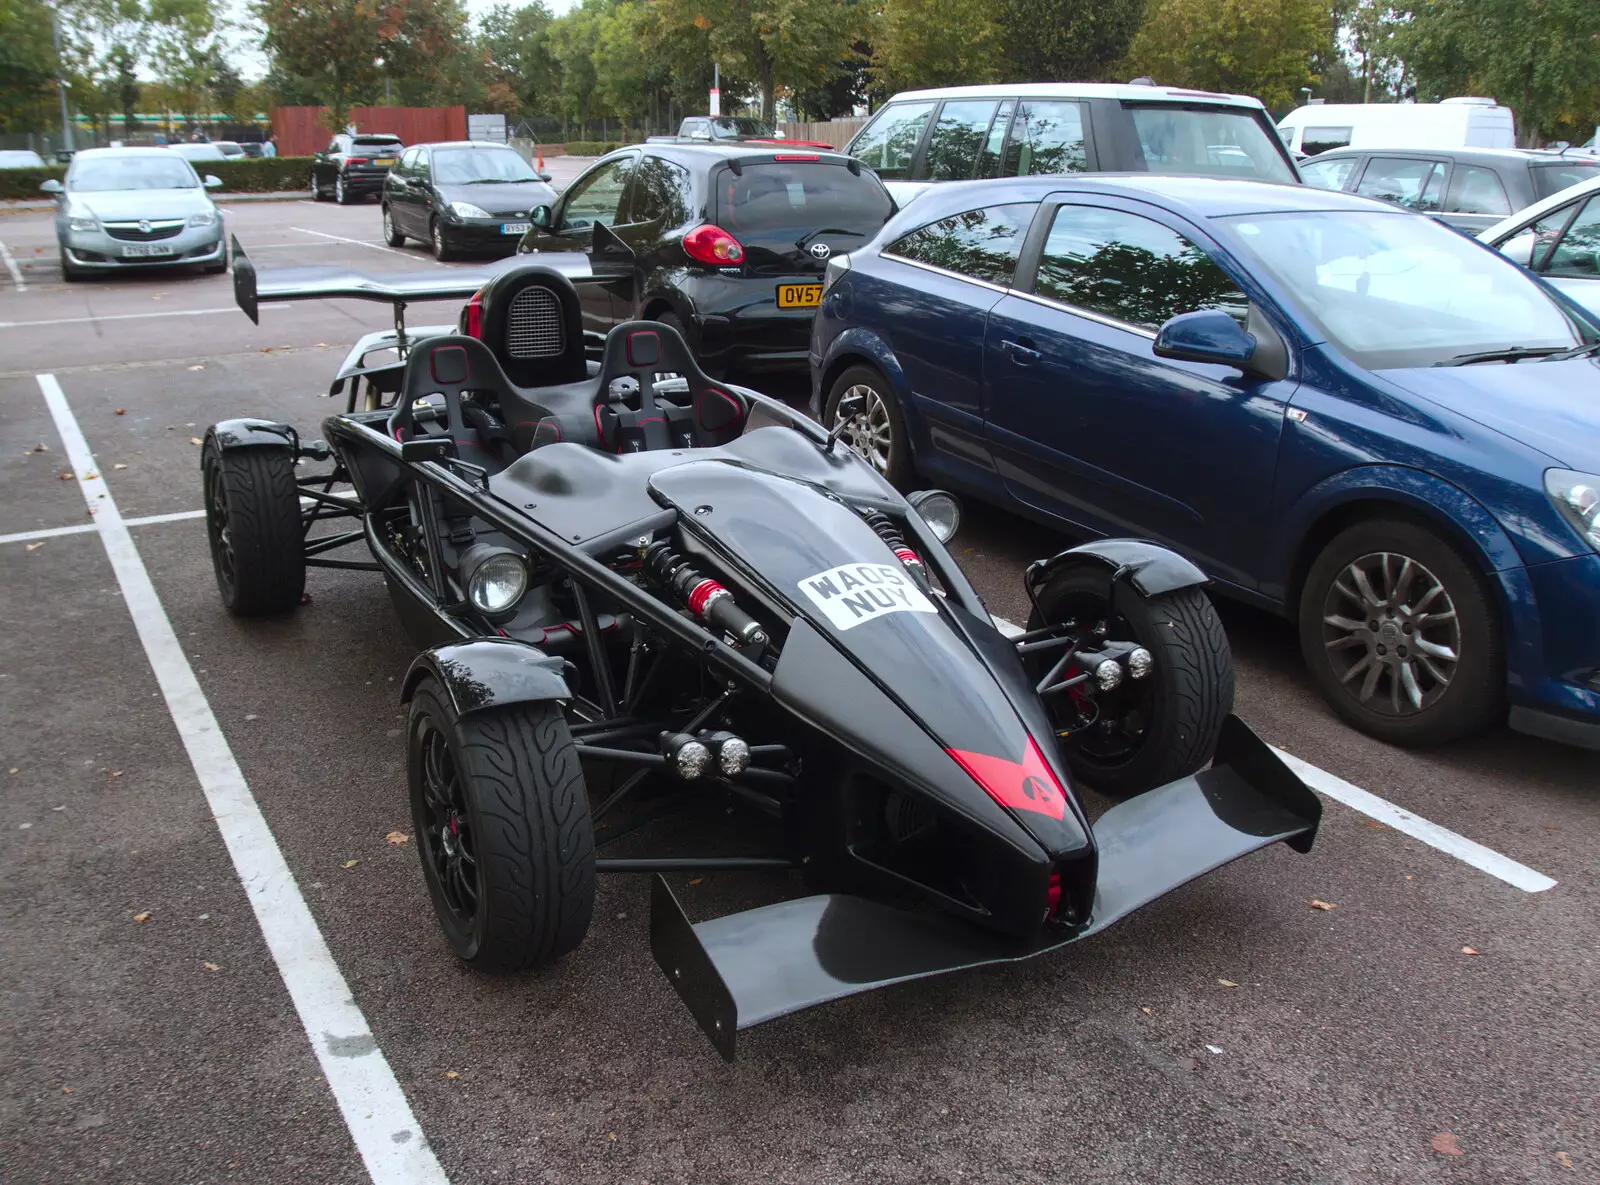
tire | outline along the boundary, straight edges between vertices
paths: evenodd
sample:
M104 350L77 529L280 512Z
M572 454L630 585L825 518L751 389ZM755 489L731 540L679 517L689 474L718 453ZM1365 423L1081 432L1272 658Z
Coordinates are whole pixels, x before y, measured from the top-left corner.
M392 248L401 248L405 246L406 236L396 229L388 203L384 203L382 207L383 235L388 246Z
M419 855L438 920L457 956L472 966L490 971L515 971L547 964L579 946L591 922L595 893L595 854L590 810L580 761L561 710L553 702L512 705L458 717L441 685L430 677L421 681L412 698L408 730L408 780Z
M441 262L452 261L459 258L459 252L451 246L445 234L443 226L438 217L430 220L430 236L432 249L436 259Z
M1189 587L1147 598L1134 595L1122 616L1113 616L1106 602L1107 571L1098 566L1074 566L1057 573L1040 592L1029 630L1073 616L1104 614L1111 639L1132 640L1150 652L1155 662L1149 674L1139 680L1127 679L1115 692L1099 701L1108 712L1115 705L1128 705L1129 712L1114 719L1139 725L1138 737L1117 736L1114 744L1099 732L1111 715L1061 740L1060 749L1075 779L1113 798L1127 798L1197 772L1211 760L1224 721L1233 708L1235 681L1228 639L1213 605L1201 587ZM1029 670L1039 667L1038 680L1050 664L1050 651L1030 661ZM1057 697L1046 698L1047 711L1057 713Z
M64 282L71 283L79 282L87 278L87 273L72 263L67 256L65 249L58 249L60 265Z
M835 426L839 403L848 394L860 394L864 401L862 412L855 418L872 437L873 444L868 448L858 447L856 436L859 430L846 432L844 439L896 488L903 491L911 489L917 477L909 438L898 402L889 383L875 367L858 365L847 369L835 380L824 403L823 426L831 430Z
M1483 575L1458 550L1424 525L1397 519L1371 519L1344 530L1328 544L1310 568L1299 600L1299 628L1302 651L1316 688L1340 717L1363 732L1399 746L1437 745L1471 735L1493 725L1505 712L1505 646L1502 626ZM1365 589L1355 577L1357 569L1365 578Z
M317 171L313 168L310 172L310 189L313 201L321 202L325 200L324 191L318 180Z
M219 591L225 608L236 616L264 616L285 613L302 603L305 582L303 534L293 462L288 450L259 446L222 452L208 441L202 461L208 538Z
M334 192L334 200L341 205L350 205L354 198L347 190L345 178L342 172L336 174Z

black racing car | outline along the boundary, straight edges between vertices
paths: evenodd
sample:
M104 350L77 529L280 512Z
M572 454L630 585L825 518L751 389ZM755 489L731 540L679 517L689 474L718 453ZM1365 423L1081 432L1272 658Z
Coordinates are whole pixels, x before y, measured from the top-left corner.
M207 429L201 461L209 538L222 602L236 615L288 613L301 604L308 566L366 567L381 574L419 654L403 681L409 790L423 872L441 926L460 959L488 971L541 966L577 946L591 924L597 872L653 873L651 943L658 963L718 1049L731 1058L737 1030L805 1007L903 980L1032 956L1092 934L1185 881L1277 840L1308 851L1321 816L1317 798L1234 716L1227 642L1194 566L1156 545L1127 539L1086 544L1031 565L1024 580L1034 611L1021 637L1004 637L943 545L959 519L953 498L935 491L904 498L849 449L785 405L704 375L675 331L657 322L627 321L609 332L599 373L585 378L578 298L572 281L537 265L516 273L526 292L556 303L565 356L550 358L555 383L514 386L479 339L439 334L410 343L392 404L330 416L314 441L285 424L240 418ZM305 270L269 281L235 248L239 303L347 295L401 303L471 291L481 277L357 277ZM665 877L732 869L778 873L777 903L691 924ZM1075 790L1081 781L1124 799L1091 822ZM330 554L359 542L369 561ZM628 835L630 855L598 855Z
M381 195L384 237L390 247L402 247L408 237L430 245L437 259L450 260L465 254L511 254L531 226L530 210L556 201L548 173L538 173L521 155L504 143L461 141L415 145L406 149L384 181Z
M730 145L648 144L612 152L574 180L554 204L533 210L533 227L518 249L532 254L583 252L603 282L581 288L585 328L598 333L633 318L658 320L680 332L708 372L724 376L766 369L805 369L810 328L828 258L869 242L893 211L893 201L873 172L839 153Z

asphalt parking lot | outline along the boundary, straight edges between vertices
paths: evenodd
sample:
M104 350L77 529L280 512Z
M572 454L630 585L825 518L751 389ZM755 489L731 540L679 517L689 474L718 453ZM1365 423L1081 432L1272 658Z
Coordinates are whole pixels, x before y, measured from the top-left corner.
M314 428L334 408L321 394L351 340L390 321L387 306L318 301L264 308L259 328L234 308L228 276L142 275L63 285L47 211L0 215L0 364L0 866L7 891L0 907L0 1180L22 1183L409 1182L1575 1182L1600 1180L1600 903L1596 874L1600 784L1595 755L1499 731L1440 752L1397 751L1348 730L1324 710L1302 673L1290 627L1256 612L1223 606L1239 674L1239 712L1268 740L1310 764L1327 813L1312 854L1276 847L1191 884L1090 941L1028 963L871 993L747 1031L735 1066L719 1060L651 961L645 878L605 878L590 939L554 971L496 980L463 972L434 923L409 835L397 684L412 656L375 573L314 571L310 602L285 621L241 622L222 613L199 512L199 438L212 420L250 413ZM260 265L337 262L376 272L450 266L380 244L377 208L291 201L228 206L226 220ZM1064 541L1006 514L973 505L954 549L996 615L1023 617L1021 566ZM697 919L760 903L775 891L756 877L706 877L678 888ZM454 319L444 305L411 312L414 323Z

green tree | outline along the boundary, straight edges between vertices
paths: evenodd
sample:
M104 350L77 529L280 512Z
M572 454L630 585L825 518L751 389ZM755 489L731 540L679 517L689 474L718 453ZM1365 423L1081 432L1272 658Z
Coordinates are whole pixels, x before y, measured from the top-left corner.
M1129 48L1129 68L1162 84L1253 95L1273 110L1294 106L1299 88L1314 81L1310 63L1327 50L1331 37L1326 0L1157 0Z
M596 88L595 52L599 34L599 25L606 6L604 0L587 0L584 4L552 22L548 34L549 54L557 69L557 92L561 114L578 120L585 129L590 116L598 113L595 107Z
M502 105L497 109L505 113L502 87L516 97L516 115L554 114L559 110L558 87L558 69L550 54L549 33L554 18L542 0L535 0L519 8L499 4L482 18L476 41L488 90Z
M1393 33L1395 46L1415 81L1415 94L1419 102L1466 94L1491 96L1514 109L1521 137L1527 142L1568 129L1586 138L1600 117L1600 5L1593 0L1424 0L1411 6Z
M1145 15L1147 0L1004 0L998 10L1008 78L1024 81L1102 81L1112 79Z
M885 92L940 86L987 83L999 80L1003 75L1002 29L993 17L994 5L987 0L886 0L872 28L872 75L878 89Z

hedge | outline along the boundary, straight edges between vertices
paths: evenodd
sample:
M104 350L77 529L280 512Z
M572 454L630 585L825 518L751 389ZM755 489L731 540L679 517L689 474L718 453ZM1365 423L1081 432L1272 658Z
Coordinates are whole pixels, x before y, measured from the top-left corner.
M616 150L623 145L617 142L570 141L565 144L565 154L575 156L601 156Z
M262 193L306 190L312 157L249 158L222 161L191 161L201 176L212 173L223 182L223 189L212 191L215 196L224 197L229 193ZM47 196L40 193L39 184L48 179L63 180L66 166L54 165L43 168L0 169L0 200L38 199Z

